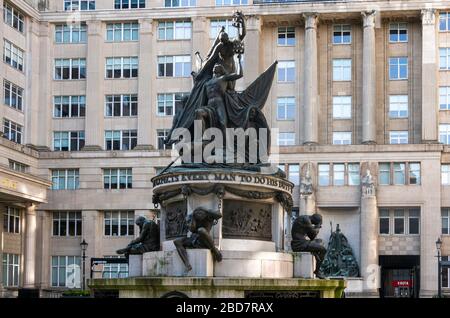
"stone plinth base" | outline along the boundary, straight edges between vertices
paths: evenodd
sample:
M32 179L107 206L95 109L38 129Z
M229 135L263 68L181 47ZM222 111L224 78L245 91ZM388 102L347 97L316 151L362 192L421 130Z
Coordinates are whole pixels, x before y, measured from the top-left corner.
M235 277L258 278L293 278L293 260L292 255L287 253L265 252L233 251L222 251L223 261L214 264L214 277Z
M131 277L138 277L143 276L142 273L143 267L142 258L143 260L143 255L131 255L129 256L128 269L128 276Z
M168 276L178 277L182 276L193 277L209 277L213 276L213 260L211 252L205 249L190 249L188 252L188 256L192 267L191 271L187 272L185 266L176 250L168 251L151 252L143 254L142 267L142 272L143 276L151 276L155 277Z
M315 266L316 265L314 256L310 253L306 252L296 252L291 254L293 254L293 259L294 277L299 278L305 278L310 279L314 278L314 274Z

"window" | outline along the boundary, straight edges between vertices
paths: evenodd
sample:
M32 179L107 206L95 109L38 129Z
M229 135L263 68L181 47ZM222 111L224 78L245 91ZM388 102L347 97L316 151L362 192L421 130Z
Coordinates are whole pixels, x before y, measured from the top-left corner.
M3 267L3 273L2 282L5 287L19 287L20 263L20 256L15 254L3 253L3 261L2 259Z
M106 279L123 278L127 278L128 276L128 264L126 263L113 264L115 263L111 264L104 264L103 267L102 274L102 278ZM113 256L105 256L105 258L124 258L123 256L115 255Z
M408 58L406 57L392 57L394 58L389 58L389 76L390 80L406 80L408 77Z
M132 189L132 168L126 168L124 169L103 169L104 189Z
M157 99L158 106L157 111L157 115L160 116L173 116L176 112L176 110L180 108L182 104L182 99L188 94L186 93L166 93L164 94L158 94Z
M389 133L390 137L390 144L408 144L408 131L392 131Z
M405 234L405 219L404 210L400 209L395 209L394 212L394 234Z
M21 216L20 209L16 208L8 207L7 206L4 213L3 224L3 231L7 233L20 234L20 226Z
M277 100L277 120L295 120L295 97L278 97Z
M380 209L379 212L379 234L390 234L390 223L389 210L387 209Z
M390 33L389 38L391 43L406 42L408 42L408 27L407 23L391 23L390 26Z
M295 27L279 27L278 30L278 45L283 46L295 46Z
M183 56L158 56L158 77L189 77L191 72L191 56L187 55Z
M390 167L391 167L390 163L380 163L379 166L379 184L382 185L390 185L390 176L391 172Z
M295 80L295 61L279 61L278 64L278 82L294 82Z
M8 106L17 110L22 111L23 107L23 89L16 85L6 80L4 80L4 104Z
M169 132L169 130L167 129L159 129L161 130L157 130L157 139L158 149L161 150L169 149L167 145L165 144L165 140L167 139Z
M336 25L334 26L333 37L333 44L350 44L351 42L351 25Z
M333 144L336 145L350 145L352 140L352 133L350 132L333 132Z
M442 229L442 234L446 235L450 234L450 208L442 208L441 211Z
M336 119L351 119L352 107L352 97L350 96L334 96L333 99L333 118Z
M352 77L351 73L352 69L352 60L350 59L334 59L333 62L333 81L351 81Z
M20 144L22 143L22 139L23 127L20 125L14 122L7 119L4 119L3 124L3 137L7 139L16 143Z
M439 139L441 143L446 144L450 144L450 124L442 124L440 125L439 126Z
M355 186L360 185L360 167L359 163L349 163L348 166L348 185L351 186Z
M138 57L118 57L114 58L106 58L106 78L110 79L113 78L134 78L138 77Z
M450 48L441 48L439 49L440 53L440 70L449 70L450 68Z
M300 168L298 164L289 164L288 167L288 175L289 181L296 185L296 186L300 184Z
M404 163L394 163L394 185L405 185L406 181L406 164Z
M198 0L165 0L165 7L192 7L196 6L196 1Z
M441 184L444 185L450 185L450 165L448 164L444 164L442 165L441 166Z
M408 164L409 168L409 184L412 185L420 185L421 183L421 167L420 163L410 163Z
M233 20L229 19L214 19L210 21L210 37L212 38L216 38L220 31L221 31L222 27L225 27L225 31L228 35L230 39L235 38L238 36L238 30L237 28L233 26Z
M238 5L246 5L248 4L248 0L215 0L216 6L227 6L231 5L235 6Z
M345 164L333 164L333 185L338 186L343 186L345 183Z
M95 0L64 0L64 10L67 11L78 11L95 10Z
M439 18L439 27L440 31L450 31L450 12L441 12Z
M449 288L450 286L450 269L449 267L445 267L443 268L442 269L442 280L441 280L443 289L444 288ZM450 261L450 257L448 256L442 256L442 261Z
M6 40L4 40L4 54L3 58L4 62L11 66L12 67L20 71L24 71L24 51L19 48L10 42Z
M104 232L105 236L134 236L134 211L106 211L104 214Z
M52 275L51 282L52 287L61 287L76 288L80 288L81 281L80 268L81 264L81 260L80 256L52 256L52 260L51 271Z
M73 131L69 132L54 132L53 137L53 151L80 151L84 147L85 143L85 131Z
M108 23L106 28L107 32L107 36L106 37L107 41L112 42L116 42L135 41L139 40L139 23L134 23L128 22L130 23Z
M70 237L77 236L82 236L82 216L81 212L53 212L53 231L52 229L53 236L59 236L63 237L70 236Z
M86 101L86 96L54 96L54 109L53 116L56 118L70 118L85 117Z
M79 169L59 169L57 170L52 170L52 190L75 190L80 188L79 183Z
M115 0L115 9L128 9L141 8L145 8L145 0Z
M450 87L440 87L439 90L440 96L439 100L440 110L450 110Z
M55 62L54 80L77 80L86 78L86 59L56 59Z
M409 209L408 220L408 233L411 235L418 235L420 230L420 210L418 209Z
M3 13L4 23L5 23L10 26L22 33L24 32L24 17L23 13L11 5L7 2L4 2L3 7Z
M158 23L158 40L174 40L191 39L192 29L192 25L190 21L185 21L162 21Z
M407 118L408 116L408 96L406 95L391 95L389 98L389 117L392 118Z
M106 150L131 150L135 148L137 144L137 130L125 130L121 131L105 131L105 145Z
M28 170L29 166L24 164L13 160L9 160L9 168L15 171L22 172L22 173L26 173Z
M284 146L295 145L295 133L291 132L279 132L278 137L278 145L280 146Z
M77 24L71 25L61 24L55 25L55 43L86 43L87 33L87 27L85 23L78 25Z
M129 95L106 95L105 114L106 117L124 117L137 116L138 112L138 94L133 94Z
M319 186L329 186L330 184L330 174L329 176L330 169L330 165L328 164L320 164L318 165L319 177Z

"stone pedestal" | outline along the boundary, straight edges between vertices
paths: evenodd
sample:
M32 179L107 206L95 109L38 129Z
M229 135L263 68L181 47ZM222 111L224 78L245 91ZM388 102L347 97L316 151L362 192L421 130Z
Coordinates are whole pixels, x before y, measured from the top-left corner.
M303 278L310 279L314 278L314 271L316 264L314 256L310 253L304 252L296 252L291 254L293 254L293 267L294 273L293 271L294 278Z
M129 257L128 270L128 276L131 277L138 277L143 276L143 255L130 255Z

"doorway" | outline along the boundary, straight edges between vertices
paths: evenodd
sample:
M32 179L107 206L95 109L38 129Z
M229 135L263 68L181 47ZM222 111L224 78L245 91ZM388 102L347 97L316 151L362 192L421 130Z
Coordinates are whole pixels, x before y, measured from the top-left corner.
M408 255L404 256L379 256L379 263L381 267L381 280L380 297L385 298L418 298L420 289L420 256L416 255Z

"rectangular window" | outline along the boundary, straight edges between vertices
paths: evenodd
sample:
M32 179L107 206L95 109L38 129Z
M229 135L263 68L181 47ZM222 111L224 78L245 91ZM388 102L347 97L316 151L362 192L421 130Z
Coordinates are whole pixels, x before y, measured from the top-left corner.
M192 25L191 21L187 20L183 20L179 21L160 21L158 24L158 40L184 40L191 39L192 29Z
M64 0L64 10L67 11L80 11L95 10L95 0Z
M130 9L141 8L145 8L145 0L115 0L115 9Z
M105 236L134 236L134 211L104 211L104 232Z
M20 71L24 71L24 51L19 48L10 42L6 40L4 40L4 52L3 59L5 63L16 69Z
M408 163L409 169L409 184L412 185L420 185L421 183L421 164L419 163Z
M160 116L173 116L176 112L176 110L180 109L182 105L182 101L184 97L188 95L188 93L167 93L163 94L158 94L157 99L157 115Z
M352 142L352 133L350 132L333 132L333 144L336 145L350 145Z
M167 139L169 132L169 130L167 129L160 129L158 130L157 131L157 140L158 148L159 150L163 150L170 149L165 143L166 138Z
M29 167L30 166L18 162L13 160L9 160L9 168L15 171L21 172L22 173L26 173L28 171Z
M7 233L18 234L22 233L20 232L21 216L20 209L11 207L6 207L5 209L3 221L3 231Z
M53 151L81 151L85 144L85 131L69 131L71 132L65 131L67 132L53 132Z
M405 214L403 209L395 209L394 212L394 234L405 234Z
M52 256L51 273L51 283L52 287L61 287L76 288L80 288L82 275L80 275L81 261L81 256Z
M124 168L122 169L103 169L104 189L132 189L132 168Z
M23 89L16 85L6 80L4 80L4 104L8 106L17 110L22 111L23 107L23 97L24 93Z
M443 32L450 31L450 12L441 12L439 16L439 28L441 32Z
M408 144L408 131L392 131L389 133L390 137L390 144Z
M295 97L278 97L277 100L277 120L295 120Z
M126 263L122 263L118 264L105 264L103 265L102 274L102 278L107 279L123 278L127 278L129 269L128 268L128 264ZM113 256L105 256L105 258L124 258L124 256L115 255Z
M109 42L118 42L139 41L139 23L135 22L129 22L127 23L108 23L106 26L106 40Z
M183 55L179 56L158 56L158 77L189 77L191 72L191 56L187 55Z
M348 164L348 185L353 186L354 186L360 185L360 164L358 163L352 163Z
M3 2L3 13L4 23L12 27L22 33L24 33L24 24L25 18L23 13L19 10L7 2Z
M450 87L446 86L444 87L440 87L439 90L440 97L439 98L439 106L440 110L450 110Z
M404 163L394 163L394 185L405 185L406 181L406 168L405 170L406 164Z
M352 79L352 60L350 59L334 59L333 62L333 81L351 81Z
M198 0L165 0L164 3L165 3L165 7L195 7L196 5L196 1Z
M390 181L391 167L390 163L379 163L379 184L382 185L390 185Z
M18 287L20 279L20 255L13 254L3 253L3 257L2 262L3 270L2 281L4 287Z
M328 164L320 164L318 165L319 177L319 186L329 186L330 184L330 165Z
M131 150L135 148L137 144L137 130L125 130L121 131L105 131L105 150Z
M20 144L22 143L22 139L23 127L20 125L14 122L4 118L3 123L3 137L7 139L16 143Z
M60 169L51 171L52 175L52 190L76 190L80 188L79 179L79 169Z
M446 235L450 234L450 208L442 208L441 211L442 230L442 234Z
M390 80L404 80L408 79L408 58L406 57L391 57L393 58L389 58L389 76Z
M279 61L278 64L278 82L294 82L295 80L295 61Z
M55 59L54 80L78 80L86 78L86 59Z
M216 38L223 27L225 27L225 31L228 35L230 39L232 39L238 37L238 30L237 28L233 26L233 20L229 19L212 19L210 22L210 38Z
M278 45L283 46L295 46L295 27L279 27L278 30Z
M440 55L440 70L449 70L450 68L450 48L441 48L439 49Z
M450 124L442 124L440 125L439 126L439 139L441 143L446 144L450 144Z
M351 25L335 25L333 29L333 44L350 44L351 42Z
M119 78L138 78L138 57L116 57L114 58L106 58L106 79Z
M351 119L352 109L352 97L350 96L334 96L333 99L333 118L336 119Z
M85 117L86 107L86 96L54 96L54 107L53 116L56 118L72 118Z
M442 287L447 288L449 288L450 286L450 268L448 267L444 267L442 270ZM450 257L448 256L442 256L442 261L450 261Z
M129 95L106 95L105 112L105 117L130 117L138 115L138 94L133 94Z
M343 186L345 183L345 164L333 164L333 185L336 186Z
M390 23L390 33L389 38L391 43L408 42L408 27L407 23Z
M418 209L409 209L408 214L408 234L413 235L418 235L420 231L420 210Z
M77 212L53 212L53 231L52 229L53 236L69 237L80 236L82 235L82 216L81 212Z
M215 0L216 6L227 6L234 5L232 6L242 5L246 5L248 4L248 0Z
M63 24L59 24L55 25L55 43L86 43L87 35L87 26L84 22L80 24L75 24L71 25Z
M278 137L278 145L281 146L286 146L295 145L295 133L291 132L279 132Z
M442 164L441 167L441 184L444 185L450 185L450 165L448 164Z
M296 186L300 184L300 168L298 164L289 164L288 167L288 175L289 181L296 185Z
M407 118L408 116L408 96L406 95L393 95L389 96L389 117L392 118Z
M379 234L384 235L382 234L389 235L390 233L390 221L389 210L385 209L380 209L379 212Z

